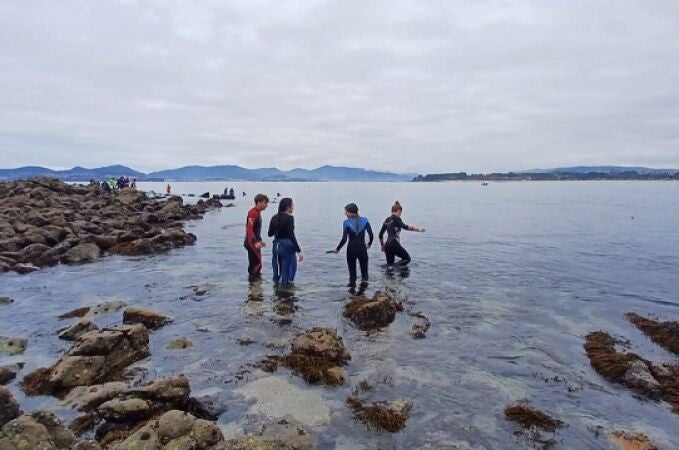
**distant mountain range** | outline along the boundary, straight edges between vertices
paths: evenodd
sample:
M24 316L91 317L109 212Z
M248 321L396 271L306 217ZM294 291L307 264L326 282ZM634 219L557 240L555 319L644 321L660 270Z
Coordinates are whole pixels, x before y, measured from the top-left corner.
M146 174L121 165L114 165L105 167L88 169L81 167L77 167L67 170L55 170L42 167L30 166L13 169L0 169L0 180L9 180L22 179L39 176L47 176L59 178L65 181L87 181L91 179L101 180L113 177L117 178L123 176L136 179L142 181L307 181L410 181L418 174L403 174L368 170L359 168L324 166L314 169L295 169L288 171L282 171L276 168L267 168L249 169L234 165L210 166L188 166L175 169L159 171Z

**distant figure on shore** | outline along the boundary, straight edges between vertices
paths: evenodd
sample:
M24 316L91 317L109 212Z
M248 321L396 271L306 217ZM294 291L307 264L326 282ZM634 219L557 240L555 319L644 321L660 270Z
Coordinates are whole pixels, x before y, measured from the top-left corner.
M275 283L289 284L293 282L296 274L297 266L297 260L294 255L297 254L300 262L305 258L296 238L294 231L294 218L292 214L294 210L294 204L292 198L283 198L279 204L278 213L271 218L268 233L268 237L274 237L272 262L273 272L273 279Z
M229 191L229 196L231 199L235 199L235 192L233 188L232 187Z
M247 195L246 192L242 192L242 195L243 197Z
M281 193L279 192L277 192L277 198L280 198L281 197Z
M137 188L136 183L137 183L137 179L135 178L134 177L131 183L131 187L132 189L136 189Z
M169 195L171 194L171 187L169 183L168 183L166 187L166 194Z
M379 237L382 251L385 253L388 266L394 265L396 255L400 258L397 264L403 266L408 264L411 260L410 256L406 250L400 245L400 234L401 230L414 231L424 233L425 229L405 224L401 219L402 207L398 200L396 201L391 209L392 214L385 221L379 233ZM386 244L383 238L386 231L387 237Z
M261 249L267 244L261 239L261 229L262 225L261 214L268 206L269 200L267 196L263 194L257 194L254 199L255 206L247 212L246 227L244 246L248 253L248 258L249 262L248 269L248 273L251 281L255 280L261 277L262 261Z
M334 251L337 255L348 239L347 252L346 256L350 276L349 287L355 287L357 275L356 266L356 262L359 262L361 273L361 278L363 282L368 282L368 252L374 240L374 235L370 224L367 218L359 216L358 211L358 206L354 203L350 203L345 206L345 214L347 218L343 223L343 235L339 243ZM365 242L365 235L367 231L369 239L367 246Z

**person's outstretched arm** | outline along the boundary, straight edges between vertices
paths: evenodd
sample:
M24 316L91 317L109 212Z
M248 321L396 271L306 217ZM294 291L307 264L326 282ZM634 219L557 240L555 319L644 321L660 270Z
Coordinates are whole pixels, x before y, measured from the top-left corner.
M372 228L369 222L366 225L366 232L368 233L369 239L367 246L369 248L371 247L374 240L374 236Z
M386 222L382 224L382 226L378 235L378 236L381 246L382 251L384 251L384 241L383 236L387 229Z
M398 218L397 226L408 231L420 232L424 232L426 230L423 228L421 228L410 225L405 224L402 220L401 218Z
M343 230L343 235L340 241L335 250L335 253L339 253L339 252L345 244L348 238L348 227L345 226Z

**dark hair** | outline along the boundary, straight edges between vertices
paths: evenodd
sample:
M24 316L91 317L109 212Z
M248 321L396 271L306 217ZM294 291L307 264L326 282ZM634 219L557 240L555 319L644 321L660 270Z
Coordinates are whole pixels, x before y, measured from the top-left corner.
M278 210L279 213L284 212L286 212L293 203L292 197L291 199L287 197L280 200Z
M269 198L264 194L257 194L254 198L254 203L256 204L262 202L270 203L269 202Z
M400 211L402 211L402 207L399 201L397 200L392 206L391 208L391 212L394 213Z
M354 214L358 214L359 209L357 205L354 203L349 203L344 208L346 212Z

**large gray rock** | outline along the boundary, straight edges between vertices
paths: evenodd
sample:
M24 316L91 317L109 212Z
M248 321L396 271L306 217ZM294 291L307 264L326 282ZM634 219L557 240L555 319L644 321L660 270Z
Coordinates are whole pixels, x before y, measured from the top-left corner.
M70 249L65 253L64 262L72 264L79 263L85 263L97 260L101 254L101 250L95 243L81 243Z
M3 387L0 387L0 427L22 414L21 409L9 390Z
M142 325L130 325L114 326L95 331L88 332L81 336L58 362L50 368L39 369L25 377L22 383L25 392L30 395L49 394L58 394L67 391L76 386L85 386L99 384L107 380L130 364L149 355L149 339L147 329Z
M41 411L37 411L30 414L20 416L4 425L0 431L0 449L5 450L72 450L76 444L76 440L72 432L66 428L54 414Z

